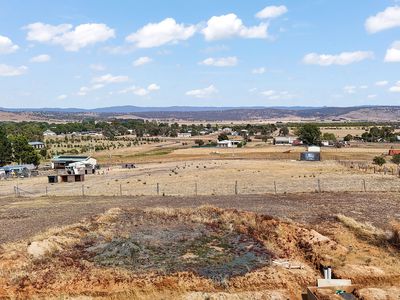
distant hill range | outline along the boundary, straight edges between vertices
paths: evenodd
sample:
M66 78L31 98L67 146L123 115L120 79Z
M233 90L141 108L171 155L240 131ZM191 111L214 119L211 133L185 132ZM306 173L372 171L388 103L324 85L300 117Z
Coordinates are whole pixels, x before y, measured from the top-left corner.
M69 108L26 108L22 109L0 108L3 113L0 117L8 113L15 115L23 114L25 115L30 114L43 117L47 115L53 118L61 119L66 116L75 118L81 118L88 116L103 118L110 118L114 117L121 118L137 118L167 120L198 121L243 121L272 120L276 121L325 120L354 120L377 121L400 121L400 106L368 106L346 107L304 107L300 106L292 107L202 107L182 106L160 107L115 106L109 107L91 109Z

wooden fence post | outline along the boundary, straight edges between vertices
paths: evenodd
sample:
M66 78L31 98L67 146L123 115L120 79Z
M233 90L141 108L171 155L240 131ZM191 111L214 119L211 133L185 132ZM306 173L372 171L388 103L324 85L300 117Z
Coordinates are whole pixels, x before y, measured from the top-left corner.
M236 179L235 184L235 195L239 194L238 193L238 183Z
M195 194L197 197L198 193L198 189L197 182L195 182Z
M276 181L274 181L274 190L275 196L277 194L277 190Z
M364 178L363 180L363 189L365 193L366 191L366 182Z
M81 188L82 190L82 195L84 198L85 194L84 189L84 186L83 183Z
M318 186L318 192L321 193L321 188L320 179L317 180Z
M157 183L157 188L156 186L157 191L157 195L159 195L160 190L159 187L159 183Z
M122 196L122 184L120 184L120 196Z

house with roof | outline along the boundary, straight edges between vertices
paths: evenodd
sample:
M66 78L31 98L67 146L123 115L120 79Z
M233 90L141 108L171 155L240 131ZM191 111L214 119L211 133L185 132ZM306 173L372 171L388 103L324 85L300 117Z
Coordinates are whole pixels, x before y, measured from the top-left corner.
M48 136L56 136L58 135L54 132L48 129L49 130L47 130L43 132L43 136L47 137Z
M234 148L238 147L238 145L242 142L238 140L223 140L221 141L217 141L217 147L220 148Z
M36 141L31 142L27 143L35 149L41 149L45 148L45 144L42 142Z
M76 174L82 173L87 174L94 173L94 171L97 167L97 160L89 156L79 155L59 155L53 157L51 162L52 164L52 168L56 170L66 170Z
M299 138L295 137L278 136L276 137L275 137L273 142L275 146L276 145L293 145L293 143Z

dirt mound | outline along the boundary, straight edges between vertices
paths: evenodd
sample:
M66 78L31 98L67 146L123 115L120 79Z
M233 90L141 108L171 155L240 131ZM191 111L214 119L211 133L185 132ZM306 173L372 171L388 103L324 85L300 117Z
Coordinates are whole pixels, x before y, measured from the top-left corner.
M396 284L399 262L379 264L368 262L369 266L353 257L358 257L367 250L376 261L381 260L386 250L357 239L353 233L340 224L335 224L322 234L317 230L253 213L219 209L212 207L202 207L195 209L112 209L103 214L60 229L55 229L34 238L27 243L6 244L0 250L0 297L23 298L95 297L101 299L158 299L300 299L302 291L320 277L319 268L330 264L338 274L347 274L352 280L363 279L376 285L385 278ZM398 252L391 252L392 257L399 257Z

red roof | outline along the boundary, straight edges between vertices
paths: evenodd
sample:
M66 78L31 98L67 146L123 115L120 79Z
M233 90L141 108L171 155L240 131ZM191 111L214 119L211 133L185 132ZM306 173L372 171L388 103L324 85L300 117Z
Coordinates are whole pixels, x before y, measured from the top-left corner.
M389 155L392 156L398 154L400 154L400 150L390 149L389 151Z

